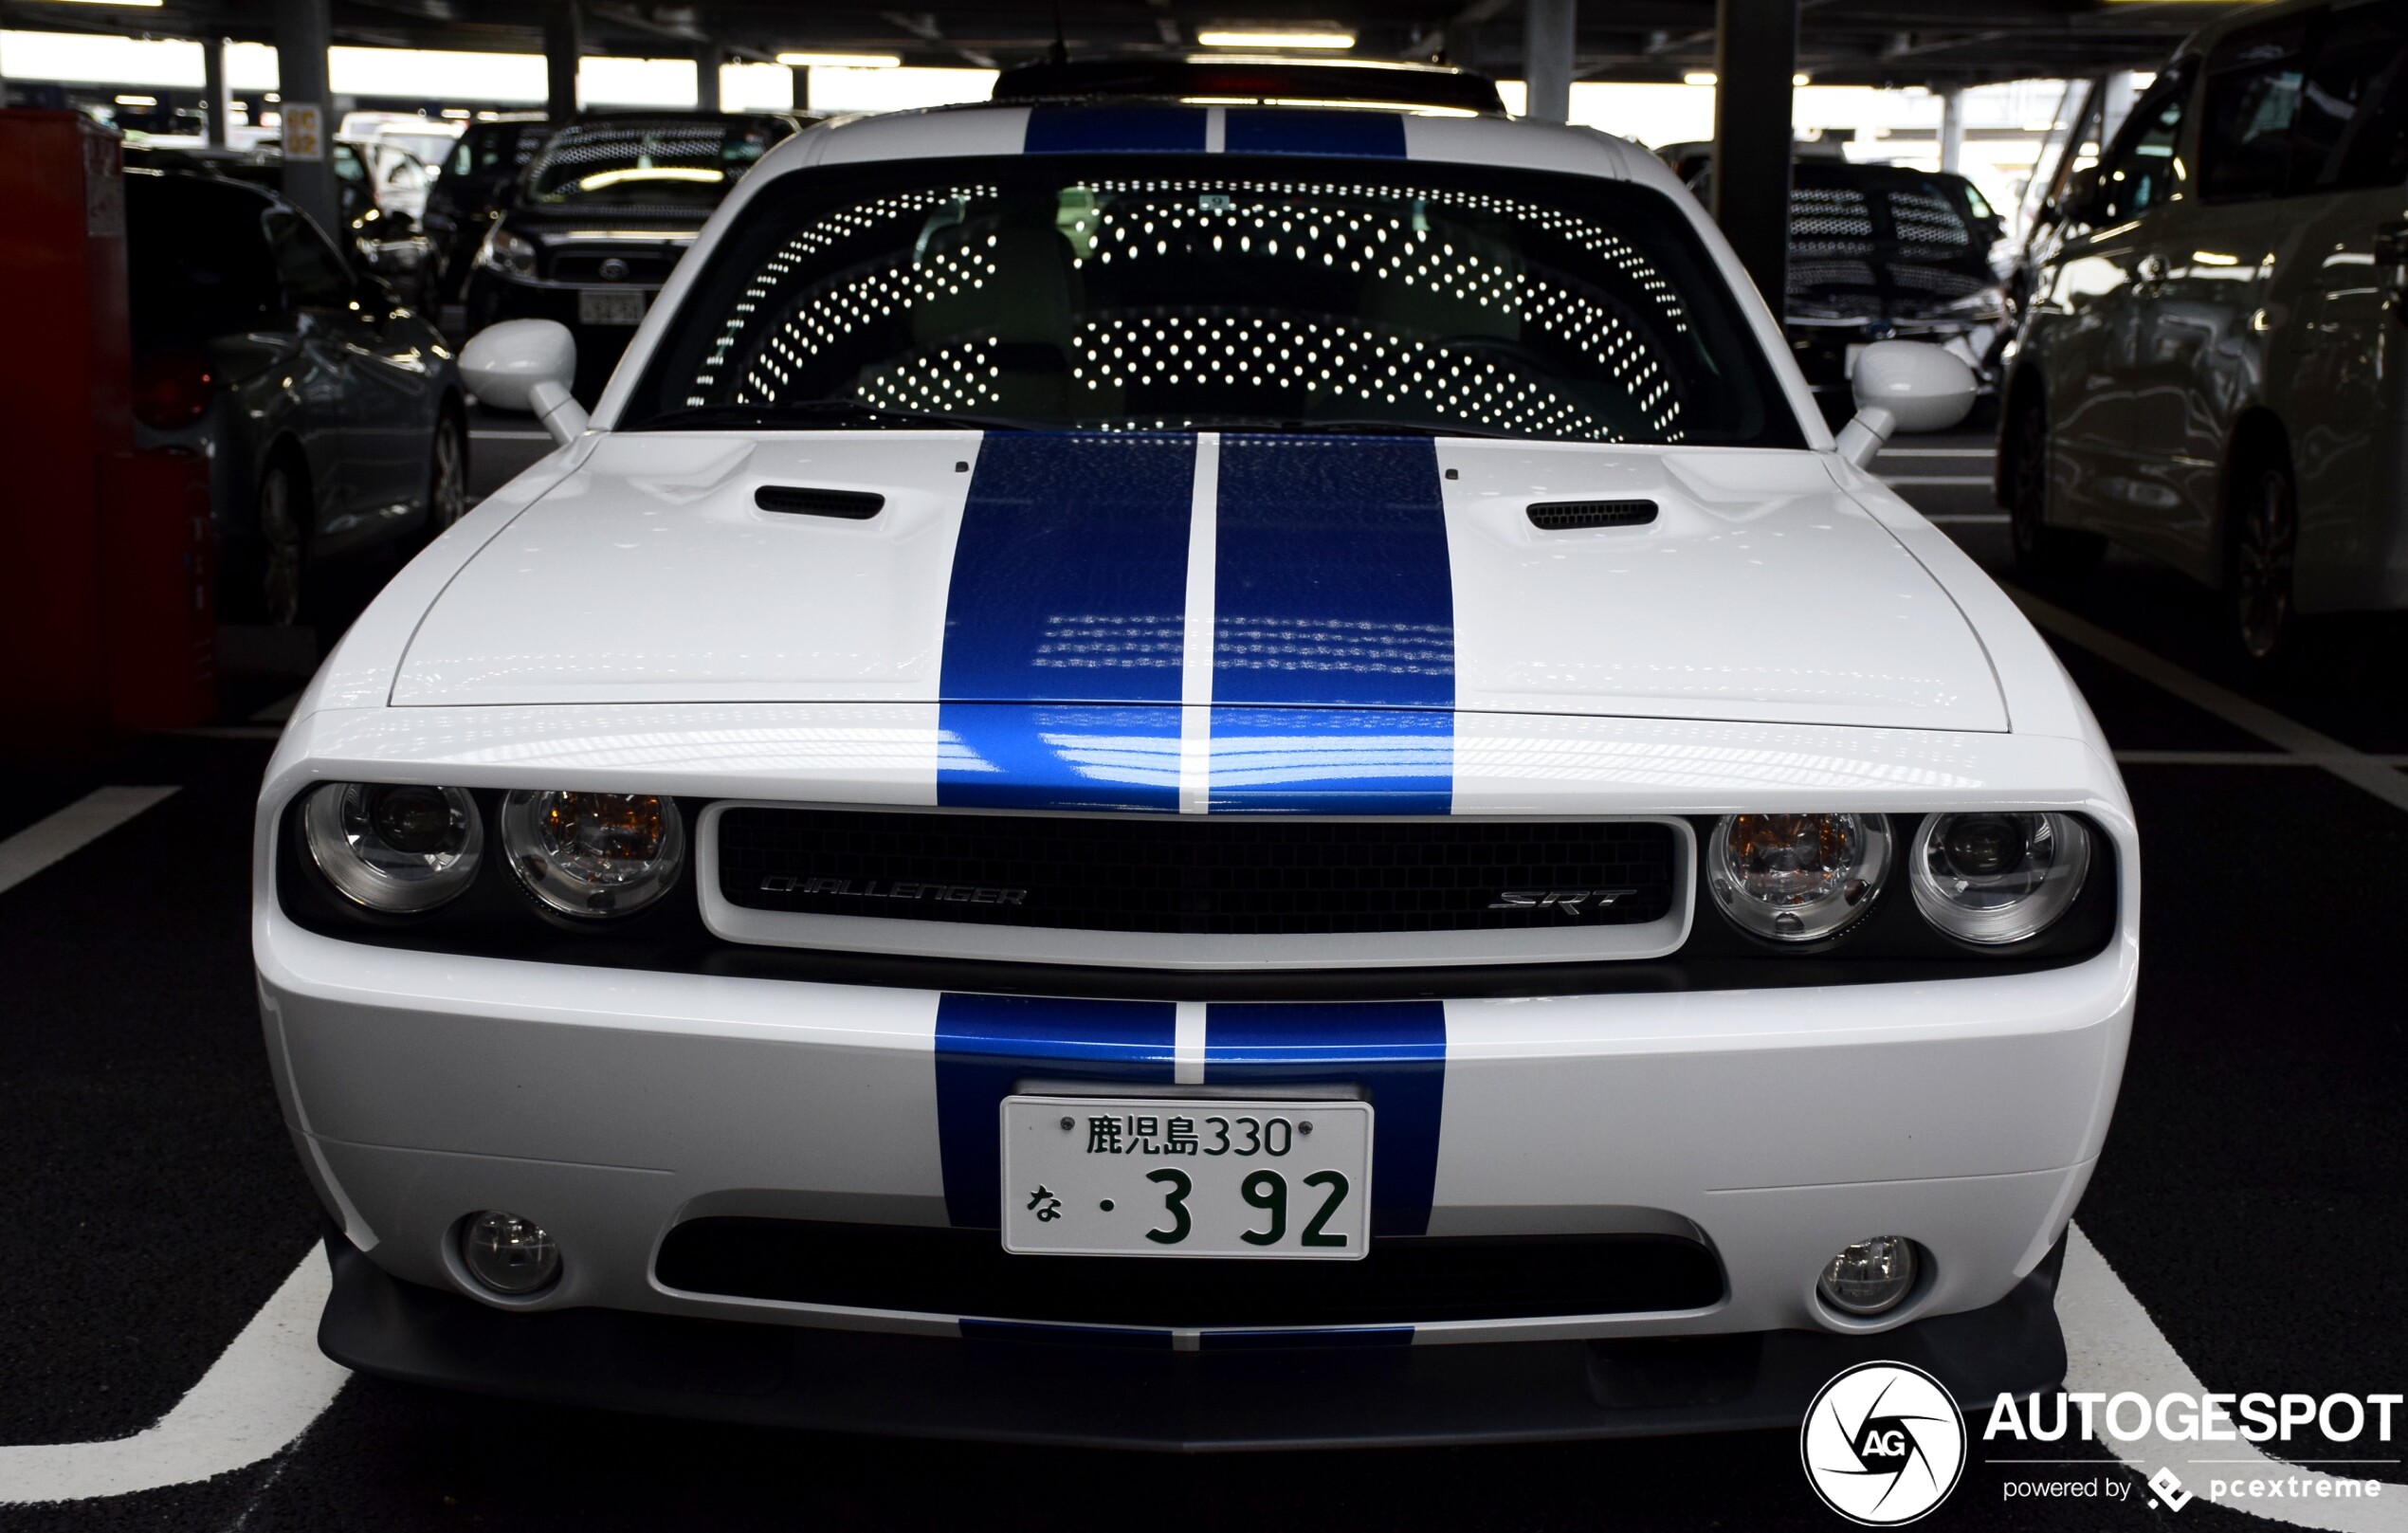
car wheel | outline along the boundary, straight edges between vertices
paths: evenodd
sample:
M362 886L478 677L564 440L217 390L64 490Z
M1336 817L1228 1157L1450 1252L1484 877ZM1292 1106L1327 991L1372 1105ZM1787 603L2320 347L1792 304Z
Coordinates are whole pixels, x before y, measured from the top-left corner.
M2288 465L2271 460L2245 473L2236 486L2232 581L2237 635L2244 653L2256 662L2270 662L2286 652L2295 641L2297 626L2293 593L2297 535L2297 495Z
M301 621L301 587L308 494L298 473L287 462L272 463L262 476L258 491L257 524L261 546L261 592L265 620L273 626L289 627Z
M2015 558L2019 573L2035 579L2062 579L2082 575L2095 567L2104 554L2104 540L2094 534L2049 526L2046 518L2050 483L2049 440L2045 411L2035 403L2019 408L2004 446L2009 455L2009 520Z
M427 534L429 539L450 527L465 515L467 507L467 466L465 436L458 417L447 411L439 416L430 446Z

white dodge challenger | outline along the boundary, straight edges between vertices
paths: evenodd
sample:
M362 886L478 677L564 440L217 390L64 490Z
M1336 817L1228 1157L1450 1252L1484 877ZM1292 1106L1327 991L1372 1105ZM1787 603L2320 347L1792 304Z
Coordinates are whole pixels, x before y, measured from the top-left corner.
M567 394L573 347L541 320L495 327L463 359L485 400L538 411L559 445L395 578L322 666L276 750L260 800L253 931L267 1047L291 1134L331 1220L326 1351L367 1373L537 1398L804 1426L1181 1447L1602 1435L1791 1423L1832 1374L1872 1357L1920 1365L1968 1400L2053 1385L2065 1363L2052 1301L2062 1239L2107 1130L2134 1010L2139 895L2131 811L2094 719L2009 597L1863 466L1890 429L1951 424L1972 392L1954 359L1892 343L1858 360L1859 417L1834 440L1727 245L1652 156L1592 131L1507 120L1474 78L1404 69L1320 78L1190 64L1138 82L1059 65L1007 79L993 104L833 122L794 137L743 176L649 312L590 418Z

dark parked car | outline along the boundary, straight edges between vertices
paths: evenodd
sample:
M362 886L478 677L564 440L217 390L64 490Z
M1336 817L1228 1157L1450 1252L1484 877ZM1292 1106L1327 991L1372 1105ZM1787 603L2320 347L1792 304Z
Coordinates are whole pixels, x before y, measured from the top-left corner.
M338 210L349 248L348 259L356 268L384 277L411 307L427 307L431 301L432 246L412 216L380 206L367 165L354 144L338 140L331 145L330 166L335 175ZM282 152L272 148L245 151L182 146L129 146L124 152L126 168L217 176L280 192L283 185Z
M300 621L309 571L328 559L395 544L411 548L457 520L466 505L466 439L462 392L450 350L434 327L400 302L381 277L356 273L319 227L277 194L222 177L138 171L127 174L128 249L137 445L184 449L208 456L222 552L221 608L231 620Z
M1987 393L1994 385L1999 348L2012 328L2005 289L1989 258L2003 225L1970 181L1957 174L1802 157L1794 168L1784 327L1802 370L1829 413L1839 419L1853 411L1849 381L1855 357L1865 344L1893 338L1939 343L1974 368Z
M550 319L568 326L578 340L575 395L590 406L597 396L639 321L702 225L746 170L803 124L790 114L642 113L586 114L564 125L529 167L511 207L493 224L477 255L465 296L470 331L505 319Z
M550 124L540 114L525 114L477 122L465 130L442 163L441 173L428 197L422 224L434 247L435 291L443 302L458 301L480 246L509 201L520 174L550 137Z

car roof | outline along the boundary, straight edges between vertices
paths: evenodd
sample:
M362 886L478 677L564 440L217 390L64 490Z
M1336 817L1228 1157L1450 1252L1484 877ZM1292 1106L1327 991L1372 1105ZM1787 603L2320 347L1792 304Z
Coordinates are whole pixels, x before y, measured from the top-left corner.
M2272 3L2239 7L2232 13L2208 24L2185 39L2173 54L2173 62L2208 52L2225 37L2264 23L2318 11L2343 9L2335 0L2272 0Z

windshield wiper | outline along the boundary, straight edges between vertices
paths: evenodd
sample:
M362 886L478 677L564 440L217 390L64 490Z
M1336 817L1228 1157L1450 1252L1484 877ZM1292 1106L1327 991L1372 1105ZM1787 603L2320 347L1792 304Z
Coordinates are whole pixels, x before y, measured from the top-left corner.
M775 404L721 404L666 411L625 429L633 430L740 429L827 428L852 425L893 425L944 429L1023 430L1060 429L1043 423L1007 417L912 411L845 399L820 399Z

